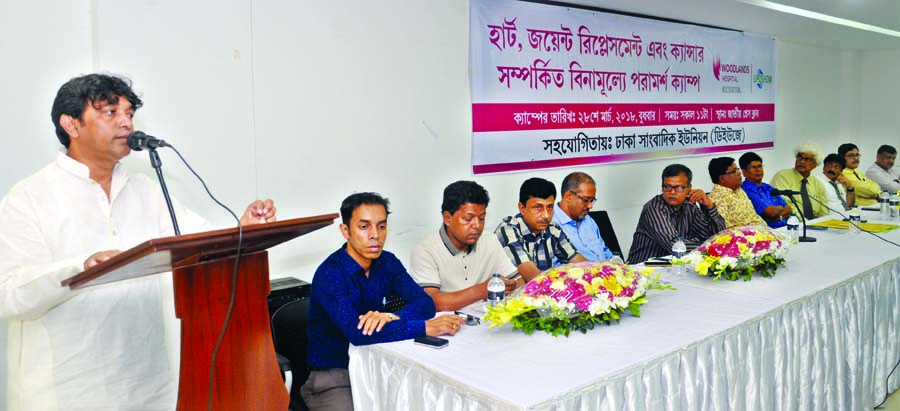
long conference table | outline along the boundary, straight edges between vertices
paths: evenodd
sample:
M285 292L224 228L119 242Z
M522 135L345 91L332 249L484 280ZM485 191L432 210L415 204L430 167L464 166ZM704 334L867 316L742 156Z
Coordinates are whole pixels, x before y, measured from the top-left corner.
M508 327L489 329L486 324L464 327L443 350L432 349L407 341L350 348L350 371L355 409L366 410L856 410L872 409L885 396L885 378L900 357L900 249L864 233L833 230L808 232L819 241L792 246L785 265L773 279L754 277L751 282L716 280L691 274L676 279L663 275L678 291L650 291L640 319L626 314L618 324L564 337L553 337L542 332L529 336ZM900 370L888 382L888 392L900 387ZM900 229L883 235L900 243ZM863 217L878 223L878 213L863 212Z

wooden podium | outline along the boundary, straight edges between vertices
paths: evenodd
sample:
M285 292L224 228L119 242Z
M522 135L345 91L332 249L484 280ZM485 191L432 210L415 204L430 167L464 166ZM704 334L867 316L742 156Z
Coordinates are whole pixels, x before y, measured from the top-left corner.
M63 285L74 289L135 278L170 271L174 274L175 315L181 319L181 358L177 410L208 410L209 377L213 352L225 319L234 285L232 281L238 237L237 227L195 234L149 240L110 259L63 281ZM274 350L268 317L267 300L269 284L267 249L331 224L339 214L323 215L244 227L234 306L229 324L216 359L212 405L212 410L288 410L289 397L280 377Z

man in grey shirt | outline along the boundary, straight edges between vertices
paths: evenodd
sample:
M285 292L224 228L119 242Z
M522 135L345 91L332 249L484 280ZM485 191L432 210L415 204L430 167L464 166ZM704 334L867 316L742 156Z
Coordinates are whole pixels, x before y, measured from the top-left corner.
M900 191L900 172L893 168L896 156L896 150L893 146L887 145L883 145L878 148L875 162L865 171L869 179L878 183L882 190L886 190L890 193L895 193Z

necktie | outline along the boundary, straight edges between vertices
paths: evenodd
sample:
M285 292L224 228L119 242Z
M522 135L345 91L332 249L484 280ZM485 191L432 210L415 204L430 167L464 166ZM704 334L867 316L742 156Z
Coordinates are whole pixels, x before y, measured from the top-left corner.
M839 198L843 208L846 211L850 209L847 204L844 196L842 196L837 184L835 181L830 181L831 185L832 185L836 195Z
M806 178L801 180L800 194L801 192L801 198L803 202L802 209L803 214L806 219L810 219L815 218L812 205L809 196L807 188L807 184L808 182Z

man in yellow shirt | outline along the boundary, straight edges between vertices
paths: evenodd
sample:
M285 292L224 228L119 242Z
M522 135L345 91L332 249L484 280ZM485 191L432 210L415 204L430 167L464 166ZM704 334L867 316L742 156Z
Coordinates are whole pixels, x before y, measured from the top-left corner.
M857 206L866 206L876 204L879 197L882 191L880 186L875 182L867 178L863 171L857 169L860 163L861 155L857 146L852 143L846 143L839 146L838 150L838 154L846 159L846 167L843 171L843 175L850 181L855 191L855 201Z
M718 157L710 160L708 167L709 174L714 186L709 197L717 206L728 227L733 227L747 225L766 225L765 221L756 213L752 203L742 188L742 180L741 171L732 157Z
M782 190L789 190L808 193L804 195L794 195L798 208L795 212L800 212L808 219L812 219L830 214L828 208L821 203L827 200L826 187L818 178L810 178L811 172L817 167L822 156L821 147L812 142L806 142L794 149L795 156L795 167L779 171L772 179L770 183L773 187Z

